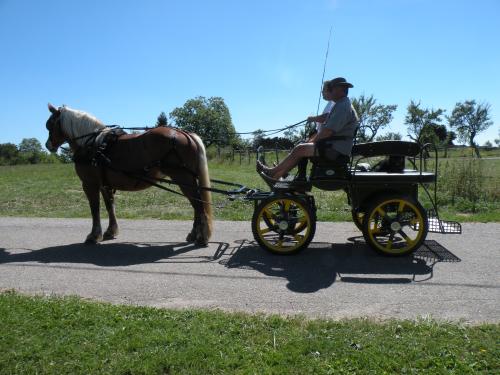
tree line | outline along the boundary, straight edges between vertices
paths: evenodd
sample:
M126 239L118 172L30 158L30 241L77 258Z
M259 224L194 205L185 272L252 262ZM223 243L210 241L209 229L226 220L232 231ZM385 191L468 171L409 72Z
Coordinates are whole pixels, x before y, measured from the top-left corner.
M156 126L174 126L190 132L195 132L201 137L207 147L214 145L236 149L258 148L260 146L267 148L291 149L294 145L307 137L309 131L305 127L285 130L282 136L267 137L262 129L255 130L250 138L242 138L235 130L229 110L222 97L213 97L207 98L200 96L186 101L184 105L173 109L168 115L162 111L156 121ZM444 109L424 108L421 103L413 100L406 107L405 124L407 132L406 136L417 143L431 143L446 150L456 140L466 143L474 149L476 156L480 157L479 148L475 140L478 135L492 125L491 116L491 106L487 103L477 103L474 99L456 103L449 116ZM360 126L357 135L357 142L368 142L384 140L400 140L404 137L398 132L387 132L381 134L383 130L387 130L397 108L395 104L382 104L377 102L373 95L367 96L363 95L352 99L352 103L359 116ZM62 162L71 162L71 154L63 150L57 156L47 153L36 138L25 138L17 145L10 143L0 144L0 165L27 164ZM498 147L500 143L500 132L499 138L494 140Z
M290 149L299 141L307 138L308 129L290 129L284 132L282 136L266 137L264 131L260 129L254 131L252 138L242 139L235 131L229 111L222 98L214 97L207 99L202 96L188 100L182 107L176 108L170 113L170 118L173 125L188 131L193 131L200 135L208 147L213 144L220 146L230 146L234 148L258 148L256 147ZM450 114L446 115L446 110L441 108L424 108L419 101L412 100L407 106L404 124L407 131L406 136L413 141L420 143L431 143L446 150L449 146L453 145L455 140L466 143L474 149L476 155L480 157L479 148L475 140L478 135L492 125L491 116L491 106L487 103L477 103L474 99L456 103ZM368 142L384 140L400 140L404 137L398 132L380 133L388 128L398 105L378 103L373 95L367 96L363 94L351 100L360 118L360 125L357 135L357 142ZM157 119L157 126L167 125L169 120L163 111ZM495 142L500 145L500 133Z
M0 165L34 164L45 163L49 163L66 162L70 161L70 156L66 153L57 155L48 153L42 146L40 142L35 138L24 138L18 145L11 143L6 143L0 144Z

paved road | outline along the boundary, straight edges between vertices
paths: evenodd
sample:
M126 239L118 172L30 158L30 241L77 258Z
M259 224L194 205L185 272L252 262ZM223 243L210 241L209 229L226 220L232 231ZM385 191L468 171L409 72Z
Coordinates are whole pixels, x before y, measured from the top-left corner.
M463 320L473 322L500 321L500 244L500 224L465 224L463 235L430 235L425 245L414 256L398 259L381 257L368 249L352 223L318 223L315 241L309 249L299 255L287 257L270 255L253 245L249 222L216 222L214 237L208 248L197 248L182 242L191 224L187 222L121 220L121 238L95 246L85 246L80 244L89 230L90 220L0 218L0 289L13 288L22 292L80 296L116 303L126 303L170 308L189 307L220 308L230 310L287 314L304 314L310 317L332 317L415 318L421 316L431 316L438 319Z

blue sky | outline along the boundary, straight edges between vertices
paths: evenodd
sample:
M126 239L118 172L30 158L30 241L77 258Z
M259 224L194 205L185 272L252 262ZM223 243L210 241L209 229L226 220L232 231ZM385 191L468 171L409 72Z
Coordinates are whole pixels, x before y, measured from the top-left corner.
M274 128L299 121L316 112L329 28L333 26L331 46L325 78L344 76L356 86L349 95L372 94L383 104L397 104L398 108L390 130L407 134L403 125L406 107L411 99L420 100L424 107L445 108L449 113L456 102L471 99L491 103L494 125L477 139L480 144L498 137L500 118L500 1L393 0L233 1L226 0L200 1L50 1L0 0L0 142L19 143L22 138L35 137L44 142L47 136L44 124L49 115L45 104L66 105L92 113L106 123L133 126L152 125L161 111L169 112L195 96L222 96L229 108L237 131Z

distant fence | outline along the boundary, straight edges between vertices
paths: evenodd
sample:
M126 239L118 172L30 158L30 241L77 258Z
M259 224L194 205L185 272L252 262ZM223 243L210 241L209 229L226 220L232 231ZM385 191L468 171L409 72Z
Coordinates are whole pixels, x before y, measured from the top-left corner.
M221 162L228 161L243 164L249 164L256 161L257 156L257 152L254 148L238 149L233 149L229 147L216 147L208 150L207 152L207 156L209 160ZM262 150L268 159L268 162L276 161L277 163L292 150L290 149L282 149L275 147Z
M241 164L249 164L256 161L257 152L254 148L236 149L229 147L214 146L216 147L210 147L207 151L207 156L209 160L221 162L233 162ZM447 148L440 146L437 148L440 158L447 157L474 157L473 149L471 147L459 146L450 146ZM291 149L284 149L277 147L273 148L268 148L263 151L269 163L273 162L277 163L290 153ZM493 156L500 156L500 148L479 146L480 151L484 157ZM489 155L489 152L493 152L493 155ZM432 149L428 151L432 153Z

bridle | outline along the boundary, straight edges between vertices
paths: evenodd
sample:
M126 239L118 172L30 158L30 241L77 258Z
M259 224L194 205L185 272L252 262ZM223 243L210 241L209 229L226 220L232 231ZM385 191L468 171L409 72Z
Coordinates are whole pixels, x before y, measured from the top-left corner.
M93 142L94 142L98 135L99 135L108 128L97 129L93 131L76 137L72 137L68 135L61 125L61 121L60 117L61 115L59 114L57 119L53 121L53 125L49 131L49 138L52 144L52 133L54 126L59 126L59 131L63 134L65 141L62 143L69 143L70 147L76 149L89 146ZM82 144L84 145L79 145L76 141L84 138L89 138Z

